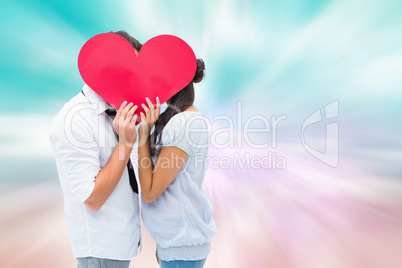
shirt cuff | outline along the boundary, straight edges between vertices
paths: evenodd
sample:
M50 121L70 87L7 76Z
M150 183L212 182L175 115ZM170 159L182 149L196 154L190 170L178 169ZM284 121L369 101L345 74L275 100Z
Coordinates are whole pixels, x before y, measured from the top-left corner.
M85 179L78 183L74 183L70 184L71 190L73 194L74 198L74 200L80 203L84 203L89 197L92 193L94 189L95 185L95 180L96 174L95 176Z

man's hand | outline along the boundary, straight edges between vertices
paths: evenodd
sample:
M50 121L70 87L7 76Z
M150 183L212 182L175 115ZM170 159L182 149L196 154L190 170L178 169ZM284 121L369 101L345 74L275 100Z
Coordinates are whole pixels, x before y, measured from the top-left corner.
M116 131L119 136L119 142L125 145L130 148L132 148L137 139L137 135L135 126L137 118L137 115L134 114L137 109L137 105L133 106L133 103L127 104L127 101L124 101L117 112L116 116L113 122L113 125Z

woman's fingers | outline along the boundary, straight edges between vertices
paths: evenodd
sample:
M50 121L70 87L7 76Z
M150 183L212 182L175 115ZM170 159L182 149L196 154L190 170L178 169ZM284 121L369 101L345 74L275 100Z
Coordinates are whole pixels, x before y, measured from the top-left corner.
M155 110L154 107L153 103L152 103L148 97L146 97L146 101L150 110L153 111Z
M159 117L160 111L160 101L158 97L156 99L156 108L149 98L147 97L146 99L147 105L143 104L140 104L144 111L142 116L141 114L141 120L143 124L148 124L152 127L155 122Z
M149 112L149 108L144 104L141 104L146 114L147 113Z
M159 97L156 97L156 111L155 109L156 116L158 119L160 112L160 105L161 107Z
M144 113L142 112L140 112L141 120L141 124L146 124L146 117Z
M143 110L144 108L146 118L150 118L150 111L148 107L144 104L142 104Z

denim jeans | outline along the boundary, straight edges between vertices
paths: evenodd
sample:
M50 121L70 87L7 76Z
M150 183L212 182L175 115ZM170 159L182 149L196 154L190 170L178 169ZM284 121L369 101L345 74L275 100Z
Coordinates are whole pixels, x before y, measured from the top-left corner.
M91 257L85 257L83 258L77 258L78 262L77 268L128 268L130 263L130 261L126 261L116 260L106 259Z
M159 262L161 268L202 268L204 265L206 261L206 258L201 260L187 261L181 260L165 261L158 258Z

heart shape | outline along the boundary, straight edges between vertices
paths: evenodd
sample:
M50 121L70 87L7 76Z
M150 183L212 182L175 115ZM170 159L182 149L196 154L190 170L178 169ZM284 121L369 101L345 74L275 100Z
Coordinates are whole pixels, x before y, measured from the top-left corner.
M150 39L143 45L137 57L134 49L126 39L119 35L112 33L104 33L95 36L88 40L81 49L78 58L78 65L79 71L85 83L113 107L118 109L123 101L131 102L138 107L136 115L143 111L141 104L146 104L145 98L149 97L153 103L157 95L162 104L191 82L195 74L197 66L195 54L189 45L181 39L172 35L160 35ZM139 117L137 123L141 122Z

